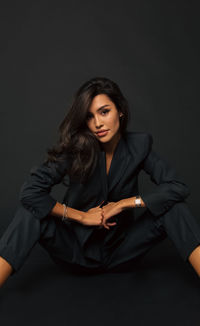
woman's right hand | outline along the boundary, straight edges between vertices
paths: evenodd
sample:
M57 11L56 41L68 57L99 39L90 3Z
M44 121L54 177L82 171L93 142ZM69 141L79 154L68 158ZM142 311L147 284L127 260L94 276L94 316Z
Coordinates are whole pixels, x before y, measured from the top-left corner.
M82 217L81 223L84 225L97 226L102 226L108 229L110 229L109 226L116 225L116 222L111 223L107 222L105 223L103 220L104 216L103 215L103 211L101 207L100 206L101 204L97 206L92 208L85 212L83 212Z

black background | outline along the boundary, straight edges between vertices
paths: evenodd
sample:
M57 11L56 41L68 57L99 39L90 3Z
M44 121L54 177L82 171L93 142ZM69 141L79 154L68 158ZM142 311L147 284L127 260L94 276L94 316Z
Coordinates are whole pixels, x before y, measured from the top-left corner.
M199 204L199 167L200 159L199 136L199 19L198 2L188 1L138 1L43 1L0 1L1 57L1 88L0 107L1 127L0 194L0 231L2 235L12 218L18 203L18 193L32 166L41 162L47 149L57 138L57 129L71 103L73 94L82 83L95 76L105 76L117 82L130 104L131 114L130 130L151 132L154 140L154 149L172 163L191 190L191 194L187 201L195 217L200 223ZM141 175L140 184L147 192L152 190L146 175ZM170 242L166 242L166 250L177 259L180 259L174 247L170 248ZM52 191L59 200L63 190L58 187ZM34 255L39 259L41 252L38 247Z
M18 192L31 167L42 160L48 147L57 139L58 126L64 117L71 103L73 94L84 81L95 76L105 76L117 82L129 102L131 114L130 130L151 132L154 139L154 148L174 165L190 188L192 194L188 200L194 213L200 221L198 214L200 149L198 144L199 136L199 23L199 17L196 4L190 1L125 1L121 2L111 1L86 1L78 3L73 1L35 1L19 2L1 1L1 90L0 105L1 127L1 181L0 185L1 199L1 226L5 227L12 216L18 201Z

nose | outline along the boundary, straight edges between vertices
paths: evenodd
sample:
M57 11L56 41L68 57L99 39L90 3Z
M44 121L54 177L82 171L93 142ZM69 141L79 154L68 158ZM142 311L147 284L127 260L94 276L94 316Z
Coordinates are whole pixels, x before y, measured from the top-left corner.
M101 119L100 119L96 117L94 121L96 128L97 128L101 126L102 126Z

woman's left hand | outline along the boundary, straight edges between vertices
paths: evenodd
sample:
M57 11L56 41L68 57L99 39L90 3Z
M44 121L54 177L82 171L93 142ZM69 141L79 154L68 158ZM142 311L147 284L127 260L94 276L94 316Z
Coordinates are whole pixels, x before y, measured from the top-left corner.
M108 202L107 204L102 207L103 215L103 222L104 224L108 223L107 220L112 217L118 214L122 211L119 202Z

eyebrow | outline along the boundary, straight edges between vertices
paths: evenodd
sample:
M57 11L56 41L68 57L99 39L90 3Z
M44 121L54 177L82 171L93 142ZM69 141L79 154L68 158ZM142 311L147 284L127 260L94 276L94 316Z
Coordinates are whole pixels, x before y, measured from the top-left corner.
M102 106L97 109L96 111L99 111L105 107L111 106L108 104L106 104ZM89 111L87 112L91 113L93 112Z

